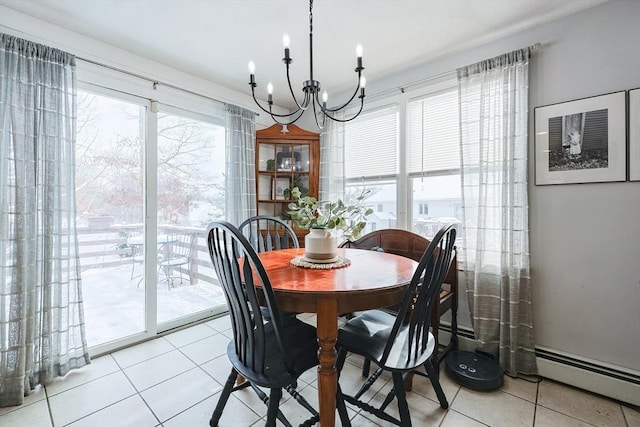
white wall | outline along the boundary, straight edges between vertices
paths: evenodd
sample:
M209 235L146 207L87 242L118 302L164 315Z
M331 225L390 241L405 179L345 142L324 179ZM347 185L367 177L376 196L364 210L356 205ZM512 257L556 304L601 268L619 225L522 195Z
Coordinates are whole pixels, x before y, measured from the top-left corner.
M533 297L536 346L640 376L640 182L535 186L533 134L534 107L640 87L640 1L613 1L491 43L375 81L368 81L368 93L373 94L386 91L516 49L540 42L543 47L535 52L530 63L529 140L529 190L531 270L534 293ZM468 310L462 310L460 322L469 326Z
M537 308L535 321L537 341L541 345L640 372L640 182L610 183L530 187L530 217L532 276L534 280L534 299ZM616 1L540 28L545 46L531 66L530 108L568 100L640 87L640 1ZM533 128L531 124L529 141L533 141ZM531 160L534 155L532 146L529 152ZM533 166L529 176L534 177Z

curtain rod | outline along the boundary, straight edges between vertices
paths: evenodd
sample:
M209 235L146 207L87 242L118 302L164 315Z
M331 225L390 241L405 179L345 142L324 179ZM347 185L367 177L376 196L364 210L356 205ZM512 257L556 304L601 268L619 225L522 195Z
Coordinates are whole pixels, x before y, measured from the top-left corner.
M76 59L99 66L130 75L153 83L153 90L158 85L166 86L166 87L178 90L213 101L226 103L226 102L186 89L167 83L162 82L133 72L97 62L89 59L78 56L76 56ZM390 89L384 90L374 94L369 95L369 99L374 99L397 92L404 93L408 89L415 86L424 84L450 74L455 73L455 70L451 70L401 85ZM532 51L538 50L542 47L542 43L538 42L528 47ZM248 109L258 116L260 116L260 113L250 109Z
M76 55L76 59L95 65L109 69L135 77L152 83L154 91L158 85L161 85L169 88L178 90L203 98L217 102L221 102L227 104L227 102L214 98L171 84L162 82L143 75L139 74L113 66L101 63L85 58ZM257 117L261 114L253 110L247 109L253 112Z
M374 99L383 96L389 95L397 92L404 93L408 89L416 86L425 84L431 81L436 80L443 77L447 75L456 73L456 70L449 70L451 71L442 72L438 74L417 80L398 86L378 92L374 94L367 96ZM538 50L542 47L542 43L538 42L528 47L530 51L534 51Z

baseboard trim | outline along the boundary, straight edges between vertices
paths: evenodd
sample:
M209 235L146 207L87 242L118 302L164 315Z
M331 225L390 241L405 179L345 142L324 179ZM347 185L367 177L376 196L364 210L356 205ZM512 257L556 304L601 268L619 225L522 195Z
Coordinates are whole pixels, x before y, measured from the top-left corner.
M539 376L566 384L613 399L636 406L640 406L640 373L614 368L589 360L557 352L547 348L536 347L536 359ZM458 337L459 349L465 351L475 351L475 343L473 331L467 328L458 328ZM448 324L442 324L438 335L439 343L448 343L451 336L451 330Z
M560 382L604 396L636 406L640 406L640 386L636 383L581 368L581 367L565 364L560 361L537 357L537 364L539 375Z

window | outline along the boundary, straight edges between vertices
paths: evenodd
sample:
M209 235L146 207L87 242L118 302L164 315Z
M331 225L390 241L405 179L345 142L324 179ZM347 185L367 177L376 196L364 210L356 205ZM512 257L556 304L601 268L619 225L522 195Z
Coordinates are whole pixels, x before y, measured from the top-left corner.
M441 227L448 223L456 223L460 232L461 196L460 175L458 94L455 86L440 91L429 93L409 101L407 109L407 168L409 180L411 211L412 215L411 230L428 238L432 238Z
M462 208L460 177L458 96L456 76L451 74L428 86L421 89L418 96L415 91L398 95L379 101L372 111L366 111L354 121L345 124L345 160L346 192L356 194L363 186L372 190L368 200L375 212L369 217L366 232L383 228L405 228L431 239L444 224L455 223L460 237Z
M362 234L378 229L391 228L397 227L397 187L396 183L398 170L399 122L399 113L396 105L391 105L363 114L356 120L345 125L345 197L347 201L352 197L357 197L366 187L370 192L366 204L376 211L368 217L368 224Z

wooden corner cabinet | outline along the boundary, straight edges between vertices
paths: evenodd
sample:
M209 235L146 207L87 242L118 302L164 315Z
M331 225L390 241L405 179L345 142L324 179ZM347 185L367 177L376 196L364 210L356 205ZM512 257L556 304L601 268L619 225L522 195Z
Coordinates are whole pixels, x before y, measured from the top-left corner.
M299 188L303 196L307 195L318 198L319 184L319 134L302 129L294 125L283 126L276 124L270 127L256 132L256 182L257 214L262 215L272 215L289 221L288 204L292 202L291 189L295 187ZM304 237L309 230L297 229L294 222L289 222L296 232L300 246L304 248Z

